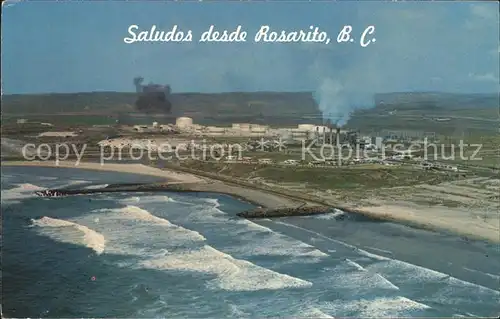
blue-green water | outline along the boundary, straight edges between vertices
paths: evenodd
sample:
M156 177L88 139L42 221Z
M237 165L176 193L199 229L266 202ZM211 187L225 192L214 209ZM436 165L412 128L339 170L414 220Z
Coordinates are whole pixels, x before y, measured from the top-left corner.
M10 317L145 317L185 318L230 317L283 317L454 316L498 316L500 259L498 247L486 243L466 241L454 236L427 232L389 223L374 222L339 213L326 216L286 218L253 222L233 217L237 212L249 208L248 204L229 197L211 194L139 193L108 194L47 199L33 196L33 189L56 187L86 187L110 183L154 181L150 178L133 175L62 169L3 167L2 173L3 257L2 261L3 315Z

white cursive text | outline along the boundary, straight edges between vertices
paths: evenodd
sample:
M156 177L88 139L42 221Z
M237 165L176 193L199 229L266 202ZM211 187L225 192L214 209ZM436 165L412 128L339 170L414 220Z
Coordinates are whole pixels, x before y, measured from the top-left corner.
M174 25L171 30L167 31L158 31L156 25L154 25L148 30L137 33L136 32L140 27L136 25L129 25L128 32L131 37L126 37L123 39L125 43L129 44L137 42L188 42L192 41L192 31L190 30L186 32L179 30L177 25Z

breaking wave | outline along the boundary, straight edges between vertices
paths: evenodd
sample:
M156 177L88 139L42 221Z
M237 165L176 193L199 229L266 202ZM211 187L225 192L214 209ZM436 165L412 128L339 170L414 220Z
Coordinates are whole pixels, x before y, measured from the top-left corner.
M41 228L41 233L55 240L78 245L82 245L93 250L98 254L100 254L104 252L106 242L103 235L87 227L74 222L48 217L45 216L39 219L32 219L32 225ZM77 231L76 234L72 229Z
M383 289L397 290L400 286L411 287L421 287L426 284L431 285L437 283L444 284L441 288L433 293L429 293L428 302L438 302L442 305L452 305L458 302L462 304L472 304L485 301L498 300L500 296L500 292L492 289L458 279L447 274L398 260L374 254L345 243L341 241L330 238L310 230L291 224L280 222L276 222L299 229L347 248L350 253L361 262L369 262L368 266L362 266L358 263L354 263L351 259L346 259L347 264L357 271L349 273L345 266L340 266L335 269L329 270L343 275L334 275L331 280L336 289L340 289L349 288L348 291L356 291L360 293L367 288L372 287L377 287ZM384 312L377 316L383 316ZM364 314L358 314L358 316L364 316ZM403 302L407 302L406 298Z
M316 308L313 307L299 312L294 316L292 317L299 318L310 318L325 319L334 318L334 317L327 314Z
M340 300L321 304L321 309L326 310L331 313L342 313L349 317L387 317L410 316L418 314L419 311L430 309L430 307L426 305L409 299L404 297L399 296L397 297L386 297L371 299L361 299L352 301Z
M151 259L140 263L142 267L165 270L180 270L202 272L217 275L217 278L209 282L208 287L232 291L253 291L267 289L300 288L311 287L312 283L304 280L275 272L266 268L261 267L247 261L235 259L232 256L219 251L210 246L205 245L197 250L186 251L169 255L158 259Z
M36 197L35 192L47 189L33 184L26 183L24 184L16 184L16 187L9 189L1 189L1 199L2 203L19 203L19 199L20 200L28 198Z
M326 220L335 220L339 218L340 217L345 216L346 213L341 210L337 209L334 209L334 212L325 214L322 214L310 216L310 218Z
M169 240L182 241L203 241L207 239L196 231L189 230L171 223L166 219L155 216L148 211L136 206L128 205L126 207L113 209L103 209L95 210L94 213L106 213L107 218L119 220L120 222L127 221L138 223L144 222L159 226L169 228L168 232L163 235L168 236ZM144 226L149 226L146 223Z
M173 203L181 203L169 197L164 195L151 195L149 196L143 196L139 197L139 196L130 197L123 199L120 200L120 203L126 204L139 203L143 204L154 203L170 202ZM187 203L185 204L189 204L191 203Z
M163 270L191 271L216 275L216 278L207 283L208 288L235 291L250 291L268 289L278 289L294 287L311 287L312 283L258 266L248 261L237 259L206 244L206 238L198 232L173 224L169 220L154 215L140 207L129 205L123 208L94 210L92 215L84 216L85 222L90 223L95 216L100 216L99 220L95 227L102 230L106 235L107 241L107 251L119 254L136 256L137 260L133 262L119 263L117 266ZM161 227L161 231L154 228Z
M313 246L288 236L279 233L266 227L246 219L229 219L227 214L219 209L219 204L217 200L204 199L206 203L211 203L213 206L200 205L193 207L188 216L189 221L194 221L206 224L218 225L223 224L226 232L244 243L232 246L227 248L233 253L237 253L249 256L264 255L273 256L309 257L303 260L309 263L317 262L322 258L330 256L319 250Z

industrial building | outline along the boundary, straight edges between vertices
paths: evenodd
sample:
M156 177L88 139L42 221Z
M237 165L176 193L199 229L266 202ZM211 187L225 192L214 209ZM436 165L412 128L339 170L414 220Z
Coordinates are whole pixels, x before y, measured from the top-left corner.
M180 117L176 119L175 125L168 124L166 125L161 125L157 122L153 122L152 126L142 125L138 125L134 126L134 130L140 132L152 132L156 131L169 132L177 132L182 134L200 136L222 137L277 138L284 140L296 141L307 140L315 140L319 143L335 144L336 143L344 144L346 143L353 144L358 142L357 133L329 126L310 124L299 124L294 128L287 127L277 128L272 128L268 125L248 123L234 123L230 126L204 126L194 123L193 119L189 117Z
M175 125L180 129L190 128L193 124L193 120L191 118L187 117L180 117L176 119L176 123Z

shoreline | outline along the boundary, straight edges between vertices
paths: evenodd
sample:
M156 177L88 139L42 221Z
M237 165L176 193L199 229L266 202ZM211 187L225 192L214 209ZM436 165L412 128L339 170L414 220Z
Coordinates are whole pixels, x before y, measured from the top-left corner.
M176 184L180 187L184 186L187 190L176 190L187 192L198 192L220 194L234 197L258 207L271 209L286 208L295 208L304 205L304 201L274 194L271 194L263 190L249 189L234 183L230 184L216 179L204 177L188 173L181 172L166 168L160 169L140 164L120 164L110 163L103 165L96 162L80 162L78 166L73 162L60 162L58 166L53 162L27 161L6 161L1 163L1 167L41 167L52 168L77 169L123 173L158 177L166 179L163 182L153 183L158 186L157 191L167 191L168 184L172 191L176 191L172 189Z
M453 224L439 216L419 215L402 205L378 205L357 207L352 205L330 203L325 200L306 199L302 197L282 193L278 190L264 189L254 185L242 185L236 181L229 182L224 180L220 180L208 173L200 176L195 173L186 172L186 169L176 170L172 168L160 169L140 164L120 164L110 163L102 165L100 163L82 162L77 165L73 162L60 162L58 166L53 162L23 161L7 161L0 164L3 166L21 166L57 168L72 168L88 170L127 173L165 178L165 183L158 183L158 191L175 191L172 186L186 187L183 191L181 188L177 191L211 193L231 196L247 202L261 208L272 209L283 209L287 208L296 209L304 206L311 206L326 205L343 211L347 213L363 215L375 220L391 222L415 228L438 232L451 233L466 239L480 240L495 243L500 242L500 236L497 229L488 229L477 227L473 227L465 221L455 220Z

